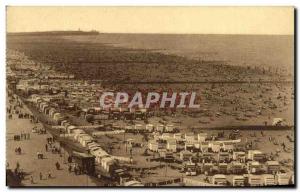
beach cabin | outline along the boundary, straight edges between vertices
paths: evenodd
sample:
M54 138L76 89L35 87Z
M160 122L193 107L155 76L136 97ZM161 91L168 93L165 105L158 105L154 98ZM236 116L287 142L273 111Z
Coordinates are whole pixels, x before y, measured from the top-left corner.
M184 137L187 143L194 143L195 141L195 137L194 133L185 133L185 136Z
M49 113L51 108L52 107L48 106L44 109L44 114L49 115Z
M185 174L188 176L196 176L197 174L197 168L196 164L189 161L183 163L184 167Z
M204 163L203 166L203 173L206 175L210 175L213 171L213 167L214 167L213 163Z
M218 155L218 162L228 162L230 159L230 154L227 152L219 152Z
M100 149L100 145L97 143L93 141L93 142L88 143L87 146L90 150L91 149L95 147L99 147Z
M183 150L185 151L181 151L180 154L180 160L185 161L189 161L192 157L193 155L194 154L189 151Z
M182 139L182 134L180 133L174 133L173 136L173 138L177 140L177 141L181 141Z
M134 129L134 127L130 125L126 125L124 129L125 129L126 132L132 132Z
M221 149L224 151L229 151L230 152L234 150L234 147L235 143L233 142L222 142L221 145Z
M209 147L212 151L212 152L216 153L220 152L221 148L221 144L217 142L211 142L210 144L209 142Z
M146 118L146 114L145 110L136 110L134 114L134 118L138 120L144 120Z
M95 156L96 157L96 155L95 155L96 153L94 152L98 150L102 148L99 146L91 146L87 148L89 148L89 153Z
M104 170L105 171L109 173L111 171L112 171L114 166L116 162L115 161L112 157L108 156L109 157L103 157L101 160L101 166Z
M157 140L149 140L148 143L148 147L150 151L154 151L154 152L158 151L158 144Z
M168 139L167 140L167 150L172 152L176 152L177 150L177 144L175 139L171 138L170 138Z
M223 186L227 185L227 183L226 176L222 174L215 174L217 175L213 175L212 178L212 184Z
M132 162L132 158L128 157L116 156L111 156L113 159L119 161L117 162L130 163Z
M162 133L160 138L165 140L173 137L172 136L170 133L169 133Z
M87 147L89 143L95 142L94 141L92 137L90 138L86 138L82 141L82 145L85 147Z
M156 127L156 131L158 132L162 132L160 133L164 132L164 125L162 124L158 124Z
M49 116L53 118L54 114L56 113L56 109L55 108L51 108L49 111Z
M275 176L271 174L265 174L267 175L263 175L263 182L264 186L271 186L276 185L275 180Z
M146 130L149 132L153 132L154 128L154 125L152 124L146 124Z
M46 113L46 109L49 108L49 104L44 104L46 105L43 105L41 110L45 115Z
M275 176L275 180L278 186L279 185L289 185L290 178L289 178L288 174L284 173L277 173Z
M218 166L218 172L221 174L227 174L228 170L228 164L226 163L219 163Z
M195 150L195 146L194 143L190 143L186 142L184 148L185 150L193 152Z
M68 120L65 120L61 121L60 125L63 126L68 122Z
M238 187L246 185L245 184L245 180L244 176L238 175L236 175L232 177L232 186L238 186Z
M250 174L252 175L248 175L247 180L248 185L251 186L262 186L263 184L262 175L254 175Z
M274 174L280 171L280 165L278 161L267 161L265 165L266 165L267 171L267 173L272 174Z
M135 131L140 132L144 131L144 126L141 124L135 124L134 129Z
M73 125L70 125L66 127L67 134L68 132L69 134L74 132L72 131L75 129L77 129L77 127Z
M43 102L43 101L40 97L38 100L37 98L36 107L39 108L39 104Z
M207 141L203 142L201 142L200 145L200 149L202 153L205 153L209 151L209 142Z
M39 103L38 107L40 112L43 112L43 106L48 105L48 103L44 101L40 103Z
M248 153L248 159L253 161L257 161L261 162L265 160L266 156L262 151L258 150L249 150Z
M230 172L232 172L234 174L242 174L244 171L244 164L240 163L242 162L237 161L233 161L232 163L231 161Z
M261 168L261 164L257 161L250 161L248 162L247 163L247 167L248 173L256 173L260 172Z
M215 156L214 154L209 152L204 152L206 153L202 153L202 156L201 154L200 158L202 161L203 162L211 162L212 160L216 160L215 159L214 155Z
M101 159L105 157L107 157L110 155L108 153L101 148L98 149L93 151L92 153L96 158L96 162L100 164L101 164Z
M168 132L173 132L175 128L173 124L167 124L165 128L165 131Z
M57 112L53 114L53 119L57 121L62 115L61 113Z
M85 136L90 136L84 132L81 132L83 133L74 134L74 139L79 142L80 142L80 137ZM77 129L77 128L76 127L76 129Z
M93 141L93 138L89 135L85 135L83 134L78 137L79 141L80 144L85 147L87 146L87 143Z
M246 160L246 153L242 151L235 151L233 152L233 156L232 156L234 161L245 162Z
M109 117L110 119L119 120L121 117L121 113L119 108L111 108L110 110Z
M198 142L202 142L206 141L207 135L207 133L200 133L197 135L198 141Z

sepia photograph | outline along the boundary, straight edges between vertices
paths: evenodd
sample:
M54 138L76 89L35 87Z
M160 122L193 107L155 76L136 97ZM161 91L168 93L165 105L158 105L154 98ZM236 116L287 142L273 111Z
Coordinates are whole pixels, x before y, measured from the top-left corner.
M296 162L295 139L295 46L295 8L291 6L230 7L178 6L173 7L161 6L156 7L136 6L6 6L6 95L6 131L5 140L6 184L9 188L58 187L163 188L167 187L238 188L295 187Z

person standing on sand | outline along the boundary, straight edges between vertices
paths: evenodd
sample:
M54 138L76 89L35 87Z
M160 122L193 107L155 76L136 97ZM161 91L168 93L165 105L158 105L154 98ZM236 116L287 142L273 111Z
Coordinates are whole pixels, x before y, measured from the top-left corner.
M43 176L41 172L40 171L39 178L40 176L40 180L44 179L43 178Z
M77 167L76 165L74 169L75 175L79 174L78 173Z
M33 176L31 174L30 178L31 184L34 184Z
M59 162L56 162L55 165L57 170L60 170L60 166Z
M20 165L18 161L16 164L16 169L19 169L20 167Z
M51 179L52 177L50 170L48 173L48 179Z

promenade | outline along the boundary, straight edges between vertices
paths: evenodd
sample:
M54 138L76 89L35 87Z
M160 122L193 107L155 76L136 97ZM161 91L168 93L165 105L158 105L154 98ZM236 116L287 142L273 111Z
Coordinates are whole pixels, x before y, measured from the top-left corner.
M45 146L47 142L47 138L51 137L50 133L43 134L33 133L32 128L36 126L38 130L43 127L41 123L33 123L28 119L18 118L18 114L12 113L12 119L7 118L6 145L6 150L7 168L13 171L16 167L17 163L20 165L20 169L25 172L25 178L22 182L22 185L27 186L95 186L96 184L86 175L75 175L74 172L69 173L68 169L68 165L66 160L64 160L64 156L50 151L46 152ZM30 138L24 139L24 138L19 141L14 141L14 135L19 135L22 133L30 134ZM44 159L37 159L37 152L44 154ZM22 109L18 109L23 113L29 112L25 105ZM57 162L59 162L61 169L57 171L55 164ZM15 149L19 147L21 148L21 154L16 153ZM40 180L40 172L42 175L42 180ZM49 172L52 177L48 178ZM33 184L32 181L31 176L33 179ZM57 142L55 145L58 146ZM67 159L67 155L65 158Z

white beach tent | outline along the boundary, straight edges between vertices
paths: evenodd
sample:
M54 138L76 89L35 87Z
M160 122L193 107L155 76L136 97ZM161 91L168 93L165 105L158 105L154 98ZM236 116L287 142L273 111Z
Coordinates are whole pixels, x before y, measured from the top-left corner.
M99 144L95 142L90 142L92 143L88 143L87 147L88 145L88 148L91 148L95 146L101 146Z
M84 146L86 146L86 142L88 141L92 141L93 139L90 135L86 134L82 134L84 135L80 135L79 138L79 142Z
M76 129L77 127L73 125L70 125L66 127L67 133L72 133L72 130Z
M65 125L68 121L69 120L64 120L61 122L61 126L65 126Z
M55 108L51 108L49 111L49 116L52 117L53 117L56 112L56 109Z
M95 156L95 153L94 152L102 147L99 146L94 146L89 148L91 154Z
M57 121L61 118L62 118L62 114L58 112L54 114L53 117L54 120Z
M70 132L74 135L74 139L77 140L78 140L78 137L83 134L86 134L84 130L83 132L83 130L76 127L76 128L71 130Z
M152 124L147 124L146 126L146 130L150 132L152 132L154 128L154 125Z
M103 157L101 160L101 165L104 170L108 172L110 171L111 167L115 162L115 160L111 157Z

